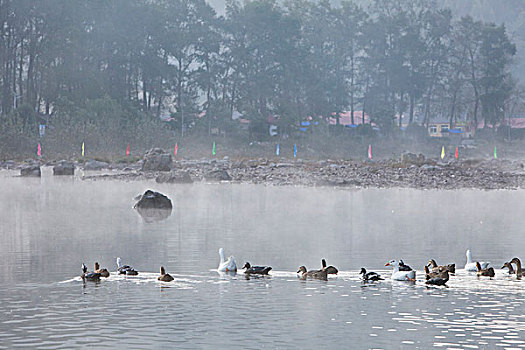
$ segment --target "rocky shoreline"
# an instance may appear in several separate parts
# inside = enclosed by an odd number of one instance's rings
[[[225,181],[235,183],[248,183],[281,186],[305,186],[314,187],[321,186],[351,188],[403,188],[426,189],[481,189],[485,190],[504,189],[519,189],[525,185],[525,175],[524,164],[519,161],[495,160],[488,161],[476,160],[441,162],[426,158],[421,155],[407,154],[398,159],[375,161],[335,160],[267,159],[202,159],[196,160],[180,159],[170,162],[170,171],[160,171],[150,167],[145,171],[144,159],[132,164],[112,164],[94,161],[75,163],[76,167],[85,170],[82,176],[82,180],[119,180],[123,181],[154,180],[159,183],[171,183],[214,182]],[[24,163],[2,162],[0,167],[21,170],[25,167],[36,165]],[[51,162],[42,165],[52,166],[61,162]],[[104,170],[101,172],[91,172],[87,170]]]

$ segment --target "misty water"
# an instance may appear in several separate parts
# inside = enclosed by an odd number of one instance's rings
[[[525,191],[427,191],[400,189],[337,189],[228,184],[159,185],[153,182],[92,181],[53,177],[46,168],[41,179],[20,178],[7,171],[0,171],[0,349],[37,347],[50,349],[83,347],[292,349],[317,348],[525,348],[525,282],[508,276],[500,267],[514,256],[525,258],[523,206]],[[491,261],[496,270],[495,279],[479,278],[460,269],[445,287],[426,287],[421,269],[431,257],[443,264],[454,262],[461,268],[469,247],[475,259]],[[148,223],[133,209],[134,197],[150,188],[162,192],[173,200],[174,210],[166,220]],[[385,281],[363,285],[357,272],[362,267],[391,276],[384,264],[395,257],[418,269],[417,283]],[[243,262],[274,267],[269,277],[246,279],[242,271],[235,276],[217,274],[220,246],[242,266]],[[341,271],[327,281],[297,279],[296,271],[300,265],[319,270],[322,257]],[[83,283],[79,276],[82,261],[92,270],[96,260],[113,273],[107,280]],[[140,271],[138,276],[117,276],[115,260],[117,256]],[[156,280],[161,264],[176,278],[167,284]]]

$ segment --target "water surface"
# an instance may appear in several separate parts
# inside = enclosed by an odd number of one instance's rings
[[[301,349],[308,348],[525,348],[525,281],[517,281],[498,269],[493,280],[458,271],[445,288],[426,288],[420,271],[417,283],[384,281],[376,284],[361,284],[358,273],[362,266],[389,276],[385,261],[401,258],[419,271],[430,257],[443,264],[453,262],[463,267],[465,250],[470,247],[475,258],[490,261],[497,268],[514,256],[525,258],[525,240],[522,235],[525,191],[423,191],[404,189],[369,189],[349,190],[221,184],[161,185],[151,182],[82,181],[78,178],[56,178],[46,168],[41,179],[20,178],[7,171],[0,172],[0,349],[23,348],[74,348],[78,347],[183,348]],[[160,191],[172,199],[175,207],[169,219],[149,224],[132,209],[134,197],[149,188]],[[235,256],[238,263],[271,264],[272,277],[246,279],[242,273],[233,276],[217,274],[218,247]],[[116,256],[141,271],[138,277],[113,276],[98,283],[83,283],[79,277],[82,261],[91,268],[95,260],[114,272]],[[319,269],[321,257],[339,268],[340,274],[325,281],[300,281],[294,273],[300,265]],[[176,278],[172,283],[160,283],[156,279],[161,264]]]

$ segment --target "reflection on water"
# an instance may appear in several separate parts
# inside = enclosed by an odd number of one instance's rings
[[[465,249],[470,248],[474,257],[498,267],[515,256],[525,257],[525,239],[521,238],[524,191],[452,191],[376,190],[341,191],[332,189],[263,187],[239,185],[155,185],[155,189],[169,196],[175,204],[171,217],[148,224],[132,210],[134,195],[153,185],[145,182],[96,182],[53,178],[44,171],[41,179],[14,178],[0,171],[0,243],[0,349],[25,348],[126,347],[135,348],[347,348],[354,344],[361,348],[525,348],[525,283],[497,268],[493,280],[463,271]],[[234,275],[217,274],[219,246],[238,260],[274,267],[268,277],[247,279],[241,271]],[[442,263],[456,262],[458,270],[445,287],[426,287],[421,269],[431,257]],[[295,271],[302,265],[316,269],[322,257],[340,269],[337,276],[330,275],[327,281],[298,279]],[[418,283],[391,281],[384,264],[395,257],[416,268]],[[81,261],[91,268],[95,260],[111,271],[111,276],[97,283],[80,280]],[[382,274],[386,281],[362,284],[359,271],[362,266]],[[138,269],[139,276],[116,275],[116,256]],[[171,282],[158,282],[158,269],[162,264],[175,279]]]
[[[136,210],[142,218],[146,223],[152,223],[157,221],[161,221],[166,219],[171,215],[172,209],[147,209],[137,208]]]

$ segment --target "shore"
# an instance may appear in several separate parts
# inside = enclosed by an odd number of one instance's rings
[[[264,158],[252,159],[231,159],[227,157],[220,159],[178,159],[172,162],[171,171],[141,171],[143,159],[131,164],[97,162],[92,160],[83,163],[75,162],[75,167],[82,170],[82,179],[86,181],[105,180],[133,181],[142,180],[154,180],[159,183],[187,183],[204,181],[209,182],[226,181],[234,183],[248,183],[281,186],[307,186],[312,187],[321,186],[351,188],[403,188],[426,189],[481,189],[485,190],[504,189],[519,189],[525,185],[525,176],[524,163],[516,160],[472,160],[441,162],[420,155],[408,154],[398,159],[371,161],[345,160],[336,160],[268,159]],[[2,162],[0,168],[20,169],[28,163]],[[40,166],[52,166],[58,162],[49,162]]]

